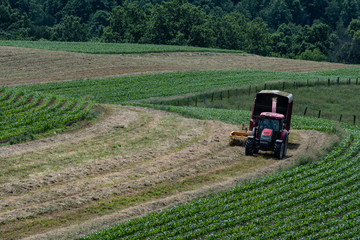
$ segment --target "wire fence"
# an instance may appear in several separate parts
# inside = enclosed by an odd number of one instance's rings
[[[278,90],[287,91],[296,90],[302,88],[317,88],[327,86],[329,87],[334,86],[360,86],[359,80],[358,78],[354,79],[349,78],[347,79],[340,79],[339,77],[335,79],[310,79],[298,81],[285,81],[269,82],[261,84],[244,86],[237,88],[222,89],[214,91],[201,93],[196,95],[177,97],[169,99],[154,99],[147,103],[155,104],[180,106],[226,108],[222,103],[238,97],[247,97],[251,103],[248,107],[248,109],[245,109],[239,104],[230,108],[235,109],[251,110],[251,111],[254,97],[260,90]],[[329,114],[320,109],[311,109],[307,106],[305,106],[303,112],[303,116],[311,116],[320,118]],[[335,119],[330,119],[342,122],[345,121],[349,123],[357,124],[357,118],[356,114],[349,116],[349,114],[341,114]],[[356,113],[358,109],[353,112]]]

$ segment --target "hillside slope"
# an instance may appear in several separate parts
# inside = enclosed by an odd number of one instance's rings
[[[220,53],[168,53],[134,54],[127,55],[119,54],[88,54],[43,50],[24,48],[0,46],[0,86],[12,86],[26,84],[63,81],[111,77],[112,76],[142,74],[183,71],[206,70],[232,70],[249,69],[264,70],[286,72],[305,72],[354,67],[359,66],[333,63],[296,60],[279,58],[263,57],[255,55],[246,54]]]

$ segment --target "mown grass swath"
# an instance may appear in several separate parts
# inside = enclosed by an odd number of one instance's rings
[[[74,100],[70,98],[61,97],[53,95],[34,92],[30,92],[5,88],[0,88],[0,142],[15,142],[27,139],[28,138],[33,138],[33,134],[38,134],[57,128],[65,127],[77,121],[84,119],[93,106],[92,102],[80,100]]]
[[[65,42],[43,41],[14,41],[0,40],[0,46],[5,46],[20,47],[40,49],[47,50],[66,51],[71,52],[88,53],[97,54],[132,54],[136,53],[140,54],[144,53],[167,52],[211,52],[234,53],[243,53],[243,51],[236,50],[232,50],[209,48],[194,47],[186,46],[166,45],[144,44],[116,43],[87,42]]]
[[[93,234],[82,239],[151,239],[164,238],[182,239],[191,238],[224,239],[294,239],[312,238],[336,239],[353,238],[360,234],[358,226],[360,222],[360,188],[358,184],[360,167],[360,128],[343,125],[348,135],[343,142],[320,161],[301,166],[256,180],[227,191],[178,206],[156,213],[122,223],[114,227]]]

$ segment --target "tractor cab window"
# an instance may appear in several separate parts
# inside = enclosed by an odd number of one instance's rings
[[[265,129],[271,129],[276,132],[280,131],[280,127],[281,121],[277,120],[279,119],[266,118],[262,118],[260,121],[260,124],[259,129],[261,134],[264,128]]]

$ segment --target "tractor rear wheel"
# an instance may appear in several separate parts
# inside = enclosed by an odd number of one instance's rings
[[[250,138],[249,137],[246,141],[245,148],[245,155],[250,156],[252,156],[254,153],[254,139]]]
[[[276,158],[281,159],[284,157],[284,146],[285,148],[284,144],[285,146],[284,142],[276,142],[274,148],[274,154]]]

